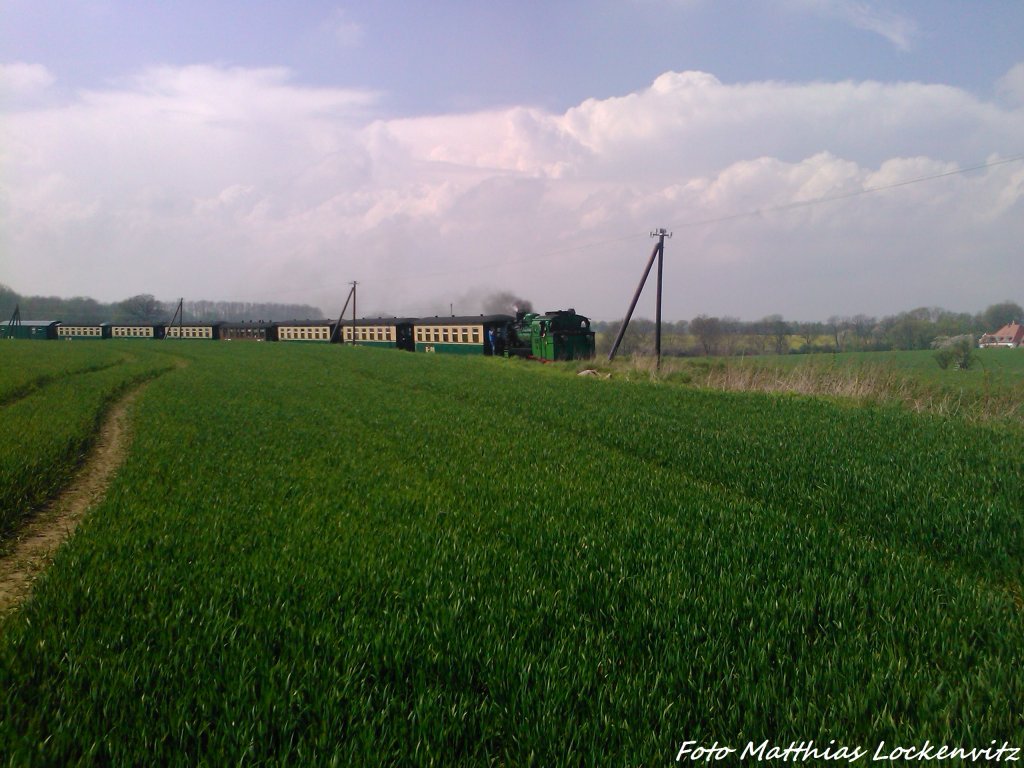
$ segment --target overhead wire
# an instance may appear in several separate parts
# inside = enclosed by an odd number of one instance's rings
[[[1024,160],[1024,152],[1008,157],[942,172],[864,188],[843,193],[744,211],[723,216],[680,223],[668,229],[685,229],[762,216],[768,214],[815,206],[966,173],[979,170],[983,170]],[[420,279],[436,277],[444,277],[472,272],[482,272],[500,266],[516,265],[545,260],[555,256],[587,250],[588,251],[619,243],[649,238],[650,232],[644,232],[553,249],[531,256],[498,262],[478,263],[456,269],[402,275],[407,279]]]
[[[726,222],[743,218],[755,217],[770,213],[780,212],[848,199],[869,194],[970,172],[994,167],[1024,160],[1024,153],[1013,156],[967,167],[890,183],[868,187],[840,194],[830,195],[742,212],[719,217],[682,223],[672,228],[686,228]]]

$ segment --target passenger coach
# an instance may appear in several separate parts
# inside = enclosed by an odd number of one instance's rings
[[[216,340],[221,338],[220,330],[223,323],[219,322],[211,323],[191,323],[173,324],[166,327],[165,338],[170,339],[197,340]]]
[[[106,324],[65,324],[61,323],[57,328],[57,335],[59,339],[67,340],[82,339],[103,339],[107,337],[106,328]]]
[[[164,338],[165,324],[117,323],[113,323],[108,326],[108,338],[121,339],[160,339]]]
[[[340,332],[340,341],[347,344],[356,343],[361,345],[394,348],[410,351],[415,351],[415,343],[413,334],[414,320],[410,318],[363,318],[355,321],[354,326],[352,321],[342,322]]]
[[[258,341],[267,341],[270,328],[269,324],[261,322],[226,322],[221,325],[220,332],[220,339],[225,340]]]
[[[415,351],[466,354],[500,355],[504,353],[507,347],[507,332],[513,317],[506,315],[481,315],[477,316],[421,318],[415,320]]]
[[[279,322],[271,323],[271,340],[278,341],[322,342],[328,343],[332,340],[335,323],[327,320],[315,321],[301,321]]]

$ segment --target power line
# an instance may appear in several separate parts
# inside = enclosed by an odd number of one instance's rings
[[[684,223],[676,226],[685,228],[725,222],[743,218],[755,217],[765,214],[815,206],[821,204],[837,201],[942,178],[994,167],[1024,160],[1024,153],[986,163],[905,180],[888,184],[864,188],[850,192],[772,206],[714,218]]]

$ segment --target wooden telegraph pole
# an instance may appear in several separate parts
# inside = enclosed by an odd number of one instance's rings
[[[334,330],[334,336],[339,342],[343,343],[344,341],[342,329],[346,311],[351,301],[352,307],[352,341],[353,347],[356,343],[356,291],[357,281],[352,281],[350,290],[340,314]]]
[[[666,237],[670,238],[673,234],[662,228],[650,232],[651,237],[657,237],[658,241],[651,254],[627,312],[608,356],[609,362],[613,359],[622,340],[652,267],[656,258],[658,262],[656,293],[656,328],[655,343],[658,369],[660,369],[661,355],[662,296],[664,243]]]

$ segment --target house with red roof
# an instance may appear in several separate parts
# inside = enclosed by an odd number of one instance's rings
[[[1005,347],[1018,348],[1024,341],[1024,327],[1017,321],[1013,321],[992,334],[984,334],[979,341],[979,346],[984,348],[991,347]]]

